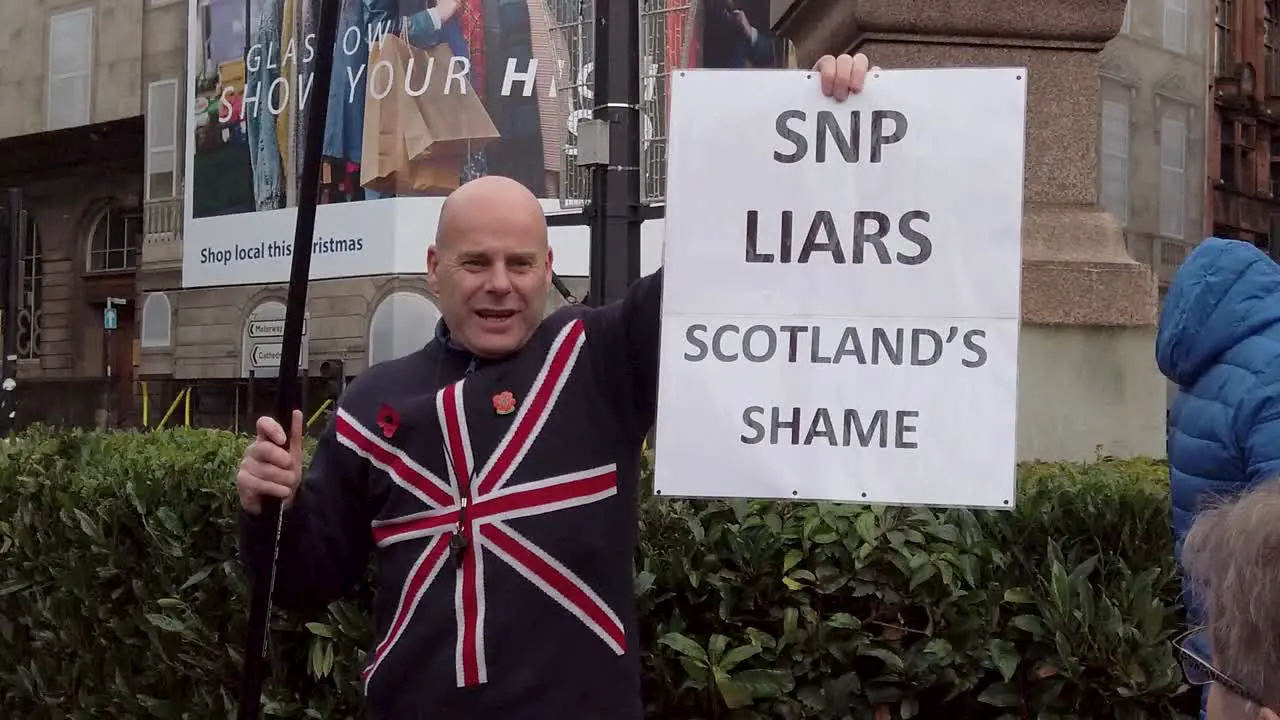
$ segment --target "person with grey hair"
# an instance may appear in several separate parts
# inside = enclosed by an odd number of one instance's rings
[[[1198,515],[1184,542],[1182,561],[1191,590],[1205,611],[1206,626],[1192,630],[1175,642],[1188,682],[1208,688],[1206,720],[1280,720],[1280,601],[1280,481],[1270,479],[1230,502],[1207,508]]]

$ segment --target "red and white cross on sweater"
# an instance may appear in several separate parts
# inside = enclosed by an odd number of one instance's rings
[[[447,386],[436,394],[437,413],[444,438],[448,481],[443,481],[340,409],[336,432],[341,443],[389,475],[395,483],[424,503],[425,511],[374,522],[373,534],[378,547],[425,538],[425,546],[407,577],[390,626],[363,674],[366,685],[404,633],[420,600],[450,559],[452,542],[459,563],[454,602],[457,626],[456,675],[458,687],[488,682],[484,638],[486,606],[484,564],[489,557],[505,563],[570,612],[620,656],[626,651],[625,633],[619,618],[587,583],[507,523],[510,519],[546,514],[603,500],[617,493],[616,467],[612,464],[534,481],[507,485],[554,408],[585,341],[584,325],[577,320],[568,323],[556,338],[541,369],[506,435],[482,467],[476,470],[463,402],[466,379]]]

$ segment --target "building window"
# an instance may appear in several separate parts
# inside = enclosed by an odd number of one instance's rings
[[[1256,126],[1249,124],[1241,124],[1238,129],[1237,144],[1238,170],[1237,168],[1238,186],[1241,191],[1252,194],[1258,190],[1257,173],[1257,159]]]
[[[1274,131],[1270,137],[1269,170],[1269,185],[1268,190],[1273,198],[1280,198],[1280,131]]]
[[[171,334],[172,314],[171,303],[165,293],[149,293],[143,304],[140,337],[140,345],[144,348],[166,348],[171,346]]]
[[[43,300],[43,269],[41,241],[37,226],[29,213],[25,213],[26,217],[26,233],[22,247],[21,257],[22,289],[20,300],[17,327],[17,349],[19,357],[25,359],[34,359],[40,356],[42,312]]]
[[[117,208],[108,208],[100,214],[94,224],[91,232],[87,260],[87,271],[92,273],[101,272],[114,272],[132,270],[137,267],[143,235],[142,213],[125,211]]]
[[[1231,24],[1233,9],[1233,0],[1218,0],[1215,4],[1215,24],[1213,40],[1214,44],[1214,77],[1224,77],[1229,73],[1234,64],[1233,55]]]
[[[94,36],[94,13],[90,7],[51,15],[47,39],[46,130],[53,130],[89,124],[91,118],[93,40]]]
[[[1220,127],[1220,178],[1225,186],[1236,191],[1251,194],[1258,192],[1260,185],[1257,172],[1257,133],[1255,125],[1239,123],[1231,119],[1223,118]]]
[[[1183,121],[1165,117],[1161,120],[1160,141],[1161,170],[1160,185],[1160,215],[1159,232],[1162,236],[1179,239],[1185,238],[1186,194],[1187,125]]]
[[[1129,198],[1128,190],[1130,129],[1129,105],[1117,101],[1103,100],[1102,105],[1101,134],[1100,191],[1101,203],[1105,210],[1115,216],[1122,225],[1127,225]]]
[[[1220,119],[1219,136],[1219,178],[1225,187],[1234,189],[1239,187],[1240,182],[1236,146],[1237,124],[1233,121],[1225,117]]]
[[[1167,50],[1182,54],[1187,52],[1188,26],[1188,0],[1164,0],[1163,11],[1163,47]]]
[[[1280,3],[1275,0],[1268,0],[1265,4],[1264,29],[1264,39],[1267,95],[1280,95],[1280,58],[1277,54],[1278,45],[1280,43]]]
[[[394,292],[379,303],[372,316],[369,328],[368,366],[395,359],[412,353],[424,347],[433,336],[440,315],[435,305],[423,295],[413,292]]]
[[[147,152],[146,159],[146,182],[145,186],[146,200],[169,199],[177,194],[177,120],[179,89],[177,80],[170,79],[151,83],[148,87],[146,117]]]
[[[1254,192],[1265,195],[1271,192],[1274,185],[1271,179],[1274,175],[1270,171],[1274,166],[1273,162],[1274,156],[1273,148],[1276,148],[1273,137],[1267,128],[1263,128],[1256,136],[1258,159],[1264,159],[1268,166],[1259,174],[1254,187]]]

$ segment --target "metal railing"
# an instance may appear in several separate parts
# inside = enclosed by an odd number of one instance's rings
[[[649,205],[664,202],[666,190],[670,77],[672,72],[690,65],[690,55],[699,0],[642,0],[640,7],[640,51],[642,136],[641,145],[641,201]]]
[[[143,232],[142,263],[146,266],[153,266],[158,263],[181,264],[184,216],[183,199],[179,197],[170,199],[149,201],[143,207]]]
[[[640,16],[641,146],[641,201],[647,204],[661,203],[665,197],[670,72],[688,65],[694,30],[693,20],[700,0],[640,0],[638,11]],[[565,58],[559,92],[569,92],[569,131],[562,149],[559,192],[562,206],[568,208],[582,207],[591,197],[591,169],[578,166],[578,123],[592,118],[596,103],[594,95],[595,37],[595,0],[548,0],[553,23],[552,44],[557,56]]]
[[[124,393],[115,381],[104,378],[65,380],[29,380],[19,383],[16,392],[17,428],[21,429],[35,424],[86,429],[103,428],[154,431],[178,427],[219,429],[245,433],[253,432],[257,417],[272,412],[276,383],[268,379],[211,379],[188,381],[164,378],[137,380]],[[302,402],[308,432],[314,434],[322,430],[333,410],[333,400],[324,395],[324,379],[309,377],[303,387]]]
[[[595,0],[547,0],[551,18],[551,45],[556,57],[563,58],[560,74],[561,83],[556,92],[568,94],[568,129],[561,152],[561,166],[559,176],[559,194],[562,208],[579,208],[585,205],[591,194],[591,168],[578,166],[578,123],[592,119],[595,105],[594,92],[595,30]]]

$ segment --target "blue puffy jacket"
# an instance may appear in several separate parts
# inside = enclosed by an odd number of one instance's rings
[[[1156,346],[1157,362],[1162,373],[1180,387],[1169,413],[1167,443],[1173,511],[1172,520],[1177,557],[1181,558],[1182,543],[1198,511],[1207,499],[1233,496],[1254,483],[1280,476],[1280,266],[1250,243],[1210,238],[1194,249],[1173,279],[1162,311]],[[1184,592],[1190,623],[1200,626],[1204,619],[1193,598]]]

